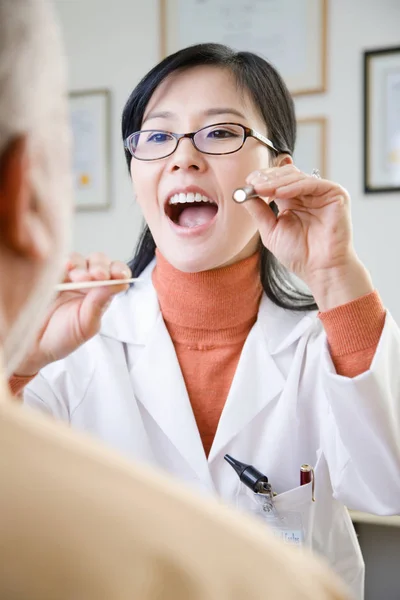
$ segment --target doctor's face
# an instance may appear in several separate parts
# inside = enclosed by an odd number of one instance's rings
[[[229,154],[213,155],[200,152],[188,138],[181,139],[175,151],[167,157],[148,161],[131,158],[131,173],[138,202],[159,250],[172,265],[185,272],[197,272],[227,265],[249,256],[256,251],[259,241],[257,225],[245,208],[232,200],[232,190],[245,184],[245,179],[252,171],[270,166],[272,160],[268,148],[250,136],[239,151]],[[246,91],[239,88],[233,76],[228,70],[210,66],[200,66],[172,74],[156,89],[145,110],[141,130],[156,130],[177,133],[190,133],[219,123],[232,123],[252,128],[268,136],[265,123]],[[218,144],[218,150],[231,147],[233,138],[238,138],[240,129],[228,125],[207,129],[196,136],[197,143],[206,149],[209,144]],[[146,142],[150,141],[152,155],[170,144],[163,135],[146,133]]]

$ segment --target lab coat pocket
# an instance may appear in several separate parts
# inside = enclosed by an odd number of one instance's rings
[[[296,546],[307,546],[311,545],[313,514],[314,508],[312,482],[287,491],[271,498],[262,494],[254,493],[240,483],[237,496],[237,504],[240,509],[249,511],[261,519],[272,529],[273,533],[285,543]]]
[[[276,536],[286,543],[297,546],[312,546],[315,506],[313,481],[304,485],[296,487],[277,495],[270,499],[261,494],[256,494],[241,484],[237,496],[237,504],[238,508],[252,512],[255,516],[262,518],[266,525],[270,526]],[[320,455],[314,468],[315,483],[320,475],[321,462]]]
[[[301,545],[310,546],[312,538],[312,527],[314,506],[312,482],[297,487],[278,495],[274,499],[274,507],[282,525],[280,526],[281,533],[280,537],[286,542],[291,540],[297,545]],[[300,542],[295,542],[298,536]],[[298,527],[296,530],[296,523]]]

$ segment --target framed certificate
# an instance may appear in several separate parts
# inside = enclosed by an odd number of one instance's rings
[[[327,178],[327,120],[323,117],[311,117],[309,118],[299,118],[297,121],[297,137],[294,155],[293,157],[294,163],[301,171],[311,174],[314,169],[318,169],[322,178]]]
[[[79,211],[90,210],[104,210],[110,206],[110,94],[108,90],[72,91],[69,96],[70,104],[70,116],[73,135],[73,173],[75,209]]]
[[[400,192],[400,47],[365,51],[364,56],[364,189],[365,193],[390,192]]]
[[[190,45],[206,42],[213,42],[225,44],[237,50],[251,51],[264,57],[276,67],[284,79],[292,95],[308,94],[326,91],[327,0],[160,0],[160,48],[162,57]]]

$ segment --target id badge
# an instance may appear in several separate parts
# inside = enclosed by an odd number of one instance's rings
[[[255,505],[252,512],[261,517],[270,528],[275,537],[279,538],[284,543],[293,546],[302,547],[305,542],[305,535],[301,513],[294,511],[285,511],[276,507],[274,503],[272,494],[270,495],[255,493],[252,495]]]

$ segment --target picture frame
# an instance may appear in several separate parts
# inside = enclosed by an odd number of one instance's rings
[[[73,178],[75,211],[87,211],[106,210],[111,206],[111,186],[110,167],[111,163],[110,146],[110,128],[111,96],[109,89],[92,89],[94,90],[71,91],[69,95],[70,111],[70,118],[73,135]]]
[[[297,139],[293,159],[295,164],[301,171],[311,174],[314,169],[318,169],[322,178],[327,178],[327,133],[328,123],[326,117],[318,116],[313,117],[301,118],[297,118]]]
[[[400,192],[400,46],[365,51],[363,56],[364,80],[364,190],[366,194],[377,193]]]
[[[328,0],[246,0],[165,0],[159,0],[160,26],[160,50],[161,58],[186,46],[204,42],[217,42],[226,44],[237,50],[248,50],[261,55],[274,65],[281,74],[293,96],[326,92],[327,86],[327,34]]]

